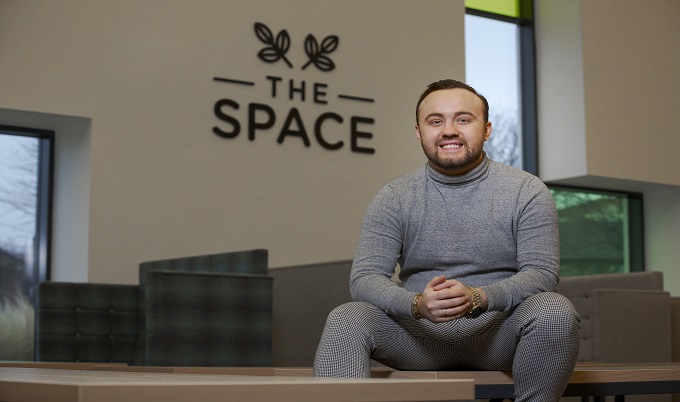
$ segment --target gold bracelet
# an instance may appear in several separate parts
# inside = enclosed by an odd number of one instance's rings
[[[416,319],[421,319],[422,317],[419,311],[419,306],[422,295],[421,293],[417,293],[413,298],[411,302],[411,310],[412,316]]]

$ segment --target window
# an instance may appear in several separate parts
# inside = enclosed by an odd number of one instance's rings
[[[3,337],[3,343],[0,349],[0,360],[33,360],[33,337],[34,297],[37,284],[47,278],[49,270],[49,242],[52,157],[53,133],[46,131],[0,126],[0,332],[8,335]]]
[[[550,190],[557,206],[560,232],[561,264],[561,276],[643,271],[642,200],[641,194],[584,189],[549,185]]]
[[[533,29],[530,12],[522,11],[531,8],[532,1],[494,1],[486,0],[482,1],[466,0],[465,33],[466,55],[466,81],[488,99],[490,104],[490,120],[493,125],[493,133],[490,139],[485,145],[485,150],[491,159],[537,174],[536,120],[535,107],[535,89]]]
[[[465,34],[466,38],[466,81],[486,97],[490,104],[490,120],[494,125],[493,134],[484,147],[491,159],[517,167],[538,175],[535,81],[532,11],[532,0],[466,0]],[[644,262],[642,195],[634,193],[626,193],[549,185],[558,210],[560,231],[561,257],[561,276],[604,273],[642,271]]]

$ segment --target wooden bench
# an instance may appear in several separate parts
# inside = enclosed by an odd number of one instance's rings
[[[499,401],[513,398],[514,384],[510,373],[498,371],[400,371],[376,367],[372,372],[372,378],[359,380],[341,379],[332,380],[311,378],[311,368],[253,367],[249,368],[209,367],[168,367],[130,366],[110,364],[54,363],[46,364],[37,362],[17,363],[0,363],[0,401],[15,401],[3,398],[10,389],[16,391],[17,383],[24,384],[22,392],[44,392],[46,384],[54,384],[56,378],[75,389],[87,388],[93,396],[95,388],[107,389],[126,402],[152,399],[134,399],[146,386],[146,398],[151,390],[157,391],[170,383],[177,384],[177,395],[182,395],[181,384],[195,391],[196,378],[201,378],[206,387],[203,395],[209,400],[209,388],[221,389],[222,396],[236,392],[242,400],[311,401],[316,400],[391,401],[446,401],[480,399]],[[606,396],[614,396],[616,402],[625,401],[625,395],[663,394],[680,393],[680,364],[667,363],[663,364],[578,364],[563,396],[579,396],[584,401],[604,401]],[[102,401],[102,399],[63,399],[58,401],[52,397],[53,402],[75,402]],[[66,369],[75,370],[91,374],[64,374]],[[94,370],[101,384],[94,384],[90,379]],[[34,399],[15,399],[26,401],[42,401],[38,396]],[[180,400],[170,398],[163,401]]]
[[[680,393],[680,364],[665,363],[663,364],[588,364],[578,365],[573,373],[563,396],[568,397],[580,396],[583,402],[592,400],[596,402],[604,402],[606,396],[614,396],[615,402],[624,402],[627,395],[665,394]],[[374,376],[385,378],[402,378],[473,379],[475,383],[475,398],[499,401],[512,398],[514,393],[514,383],[510,373],[498,371],[441,371],[423,372],[384,370],[374,370]]]
[[[577,365],[563,396],[568,397],[581,397],[582,401],[605,402],[606,396],[613,396],[616,402],[624,402],[627,395],[665,394],[680,393],[680,363],[648,364],[597,364],[585,363]],[[401,371],[385,368],[374,368],[371,377],[378,379],[431,379],[435,380],[472,379],[475,385],[475,399],[488,399],[495,402],[507,399],[511,400],[514,394],[514,383],[510,372],[494,371]],[[287,376],[312,376],[311,369],[301,368],[264,368],[259,373],[264,375]],[[234,368],[229,371],[234,374],[238,373],[256,375],[258,369],[254,369]],[[193,367],[193,371],[202,370]]]

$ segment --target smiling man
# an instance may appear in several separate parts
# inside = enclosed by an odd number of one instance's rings
[[[484,156],[483,147],[485,141],[491,136],[492,126],[488,119],[488,106],[485,100],[469,90],[462,88],[453,88],[431,92],[418,102],[416,114],[416,133],[425,154],[429,160],[431,167],[444,174],[451,175],[459,175],[469,172],[482,161]]]
[[[557,401],[565,388],[576,361],[579,343],[579,318],[570,302],[563,296],[555,292],[559,278],[559,241],[556,208],[549,190],[538,178],[524,171],[490,160],[482,149],[492,132],[492,124],[488,120],[488,101],[469,86],[456,80],[442,80],[429,85],[416,104],[416,135],[428,160],[423,167],[387,185],[378,192],[366,212],[350,278],[350,290],[354,301],[338,307],[330,313],[316,354],[314,374],[321,377],[369,377],[371,359],[391,367],[404,370],[453,370],[457,369],[512,370],[515,383],[516,401]],[[392,280],[397,263],[400,267],[398,284]]]

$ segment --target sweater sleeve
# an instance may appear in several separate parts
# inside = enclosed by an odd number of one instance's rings
[[[399,201],[390,187],[386,186],[375,197],[365,213],[358,246],[350,276],[350,293],[354,300],[368,302],[393,315],[410,315],[410,302],[415,293],[407,291],[391,280],[401,254],[403,238],[403,228],[401,222],[401,213]]]
[[[489,301],[488,310],[511,311],[520,303],[527,298],[537,293],[556,290],[559,279],[560,263],[559,229],[556,206],[548,188],[539,179],[535,178],[528,182],[522,192],[518,201],[518,215],[516,219],[517,273],[508,278],[484,287]]]

